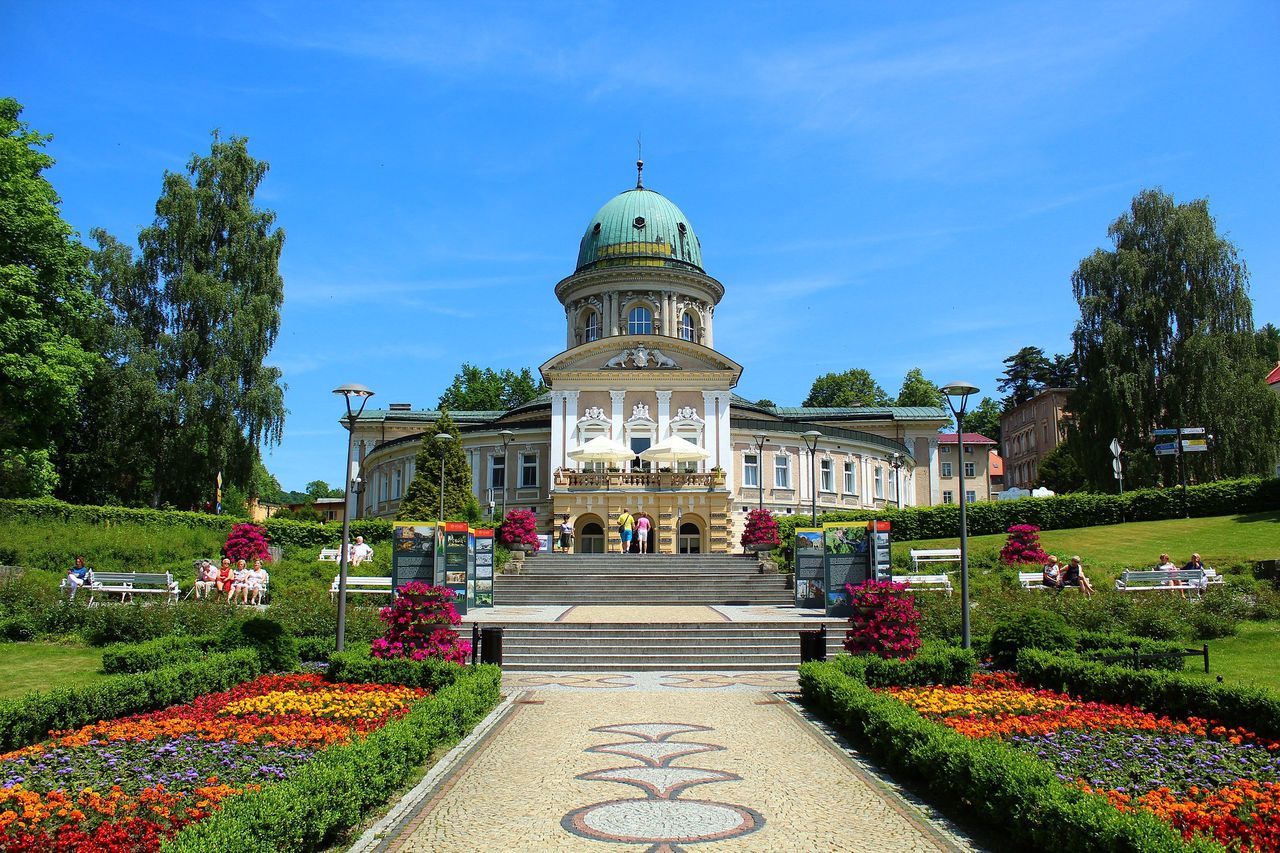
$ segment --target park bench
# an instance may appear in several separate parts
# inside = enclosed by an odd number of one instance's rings
[[[944,562],[960,562],[960,551],[958,547],[952,549],[910,549],[910,554],[913,572],[919,570],[921,564]]]
[[[1154,570],[1125,570],[1116,582],[1116,589],[1125,592],[1148,591],[1163,591],[1186,592],[1198,596],[1206,584],[1207,572],[1203,570],[1178,570],[1174,571]]]
[[[319,561],[328,562],[338,562],[340,557],[340,548],[325,548],[320,551],[318,558]]]
[[[1025,590],[1041,590],[1050,588],[1043,585],[1043,574],[1040,570],[1033,572],[1019,572],[1018,577],[1021,588]],[[1079,585],[1069,585],[1062,588],[1065,589],[1079,589]]]
[[[95,571],[90,573],[85,586],[89,594],[89,604],[93,605],[96,595],[120,595],[122,602],[132,599],[135,594],[153,594],[166,596],[168,603],[177,603],[180,590],[178,584],[169,573],[140,573]]]
[[[347,576],[347,594],[392,594],[392,578],[388,576]],[[331,599],[335,600],[339,590],[340,577],[335,576],[330,588]]]
[[[908,586],[912,591],[921,590],[934,590],[945,591],[948,597],[952,595],[953,587],[949,577],[945,574],[928,575],[924,574],[913,574],[894,578],[895,582],[902,583]]]

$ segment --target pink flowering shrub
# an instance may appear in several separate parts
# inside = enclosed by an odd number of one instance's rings
[[[396,598],[392,605],[380,611],[379,617],[387,626],[386,635],[372,642],[371,654],[378,658],[409,658],[415,660],[438,658],[464,665],[471,650],[471,643],[460,638],[454,627],[461,624],[461,618],[452,602],[457,594],[449,588],[431,586],[423,582],[411,582],[399,587]]]
[[[874,654],[883,658],[910,659],[922,645],[916,625],[922,617],[915,607],[913,596],[901,594],[907,589],[906,584],[869,580],[857,586],[846,585],[846,591],[850,594],[852,606],[851,627],[846,636],[844,648],[852,654]]]
[[[771,512],[766,509],[753,509],[748,514],[741,540],[742,546],[758,545],[769,545],[776,546],[780,544],[779,528],[776,520]]]
[[[497,536],[499,543],[508,548],[515,544],[524,544],[530,546],[535,553],[539,549],[540,545],[537,533],[537,524],[535,514],[529,510],[515,509],[508,512],[498,531]]]
[[[1010,526],[1007,530],[1008,538],[1000,553],[1001,560],[1007,564],[1038,564],[1042,565],[1048,562],[1048,555],[1042,550],[1038,535],[1040,528],[1034,525],[1021,524]]]
[[[265,562],[270,561],[266,531],[262,526],[250,523],[238,523],[233,525],[223,549],[223,554],[234,561],[243,559],[250,563],[259,558]]]

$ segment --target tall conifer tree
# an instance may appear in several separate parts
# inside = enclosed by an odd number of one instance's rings
[[[473,520],[478,518],[478,505],[471,490],[472,475],[465,453],[461,446],[459,429],[446,410],[442,410],[441,415],[433,430],[424,436],[415,460],[414,476],[399,506],[397,517],[402,520]],[[444,459],[444,519],[436,518],[440,513],[440,477],[442,452]],[[446,443],[435,440],[432,435],[446,432],[454,439]]]

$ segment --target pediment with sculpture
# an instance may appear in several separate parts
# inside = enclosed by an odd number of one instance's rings
[[[712,349],[696,343],[671,337],[647,335],[643,336],[621,335],[609,337],[577,346],[558,355],[542,365],[540,369],[545,379],[549,373],[572,373],[655,372],[730,373],[729,386],[735,384],[742,371],[741,366]]]

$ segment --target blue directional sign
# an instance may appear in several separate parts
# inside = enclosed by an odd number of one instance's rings
[[[1155,455],[1176,455],[1178,451],[1177,443],[1175,442],[1155,444]]]

